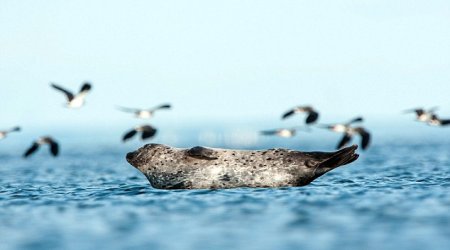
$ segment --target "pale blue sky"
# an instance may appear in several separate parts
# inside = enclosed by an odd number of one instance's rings
[[[209,1],[29,1],[2,0],[0,4],[0,127],[8,127],[16,124],[42,126],[49,124],[68,124],[77,120],[80,125],[108,126],[138,123],[114,109],[114,105],[148,107],[164,102],[173,102],[174,111],[158,113],[155,123],[170,123],[178,126],[208,119],[217,121],[248,120],[275,120],[274,126],[283,126],[278,117],[287,109],[298,104],[312,104],[322,112],[322,121],[343,120],[358,114],[368,117],[395,117],[404,109],[420,105],[441,107],[441,114],[450,116],[450,1],[375,0],[333,1],[245,1],[241,0]],[[64,97],[48,87],[50,81],[78,90],[84,80],[92,81],[94,88],[83,110],[67,110],[62,107]]]

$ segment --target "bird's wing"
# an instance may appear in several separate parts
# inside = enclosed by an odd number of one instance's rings
[[[440,125],[444,126],[449,125],[450,125],[450,119],[443,119],[445,120],[440,120]]]
[[[268,130],[266,131],[261,131],[260,134],[263,135],[276,135],[278,132],[278,130]]]
[[[363,117],[357,117],[347,122],[346,125],[348,125],[359,122],[363,122],[364,121]]]
[[[295,114],[296,113],[296,109],[292,109],[286,112],[282,115],[282,119],[285,119]]]
[[[310,124],[315,122],[317,121],[319,117],[319,113],[315,111],[311,111],[310,113],[309,111],[309,114],[306,119],[306,124]]]
[[[91,90],[92,86],[91,84],[86,82],[86,83],[83,84],[79,92],[79,95],[85,95]]]
[[[141,137],[143,140],[148,139],[154,136],[155,136],[155,135],[157,131],[158,130],[150,126],[145,126],[142,132],[142,136]]]
[[[58,143],[52,140],[50,140],[50,151],[51,153],[54,157],[58,156],[59,152],[59,147]]]
[[[17,126],[13,128],[8,131],[9,132],[17,132],[21,131],[21,128],[18,126]]]
[[[437,111],[438,109],[439,111],[439,107],[437,106],[433,107],[429,109],[428,109],[427,113],[433,113]]]
[[[137,132],[134,128],[133,130],[131,130],[124,135],[122,140],[124,141],[122,142],[125,142],[129,139],[133,137]]]
[[[338,124],[319,124],[315,126],[318,128],[325,129],[331,129],[337,125]]]
[[[118,106],[116,106],[117,109],[123,112],[134,113],[141,111],[139,109],[131,108],[124,107]]]
[[[296,107],[294,108],[289,110],[284,113],[282,117],[281,118],[281,119],[285,119],[297,113],[304,112],[303,107]]]
[[[418,116],[419,116],[425,113],[425,110],[422,108],[413,108],[415,109],[411,109],[403,111],[403,113],[414,113]]]
[[[70,101],[75,98],[74,97],[73,93],[72,93],[69,91],[57,85],[52,83],[51,85],[53,88],[62,92],[65,94],[68,100],[69,101]]]
[[[157,106],[150,109],[149,110],[153,111],[163,109],[171,109],[171,105],[169,104],[163,104],[158,106]]]
[[[30,156],[32,154],[38,150],[39,146],[39,144],[35,142],[34,142],[30,148],[24,153],[23,157],[26,158]]]
[[[352,136],[350,134],[346,133],[345,133],[343,137],[339,143],[337,147],[337,149],[341,149],[342,148],[348,143],[349,143],[352,138]]]
[[[359,133],[361,137],[361,142],[362,148],[363,150],[367,149],[370,143],[371,138],[371,134],[365,130],[364,129],[360,129],[362,130],[359,130]]]

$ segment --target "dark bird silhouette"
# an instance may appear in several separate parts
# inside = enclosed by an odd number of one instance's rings
[[[68,108],[79,108],[83,106],[85,102],[85,98],[86,96],[90,91],[92,87],[90,83],[84,83],[81,88],[78,94],[76,94],[76,95],[69,91],[65,89],[64,88],[52,83],[51,86],[52,87],[57,90],[60,91],[66,95],[67,100],[67,104],[66,104]]]
[[[333,124],[327,125],[319,125],[320,128],[325,128],[330,130],[334,132],[340,133],[344,133],[345,132],[349,129],[352,124],[362,122],[364,121],[363,117],[356,117],[352,119],[351,120],[344,123]]]
[[[133,137],[139,132],[141,132],[141,139],[144,140],[154,137],[157,132],[157,129],[149,125],[141,125],[143,126],[138,126],[131,130],[125,133],[125,134],[122,139],[124,143]]]
[[[434,107],[426,111],[424,108],[418,108],[407,110],[403,113],[415,113],[416,115],[416,120],[422,122],[428,123],[431,119],[434,113],[438,108],[439,107]]]
[[[35,141],[33,143],[29,149],[24,153],[23,157],[26,158],[33,154],[34,153],[43,145],[49,145],[50,149],[50,153],[55,157],[58,156],[59,152],[59,145],[53,138],[46,136],[47,137],[42,137]]]
[[[319,113],[310,106],[298,106],[286,112],[282,115],[282,119],[285,119],[290,117],[294,115],[294,114],[303,113],[307,113],[307,117],[306,118],[305,123],[309,125],[310,124],[314,123],[318,120],[319,116]]]
[[[169,104],[163,104],[152,108],[146,109],[127,108],[125,107],[116,107],[121,111],[131,113],[132,113],[136,116],[135,117],[143,119],[149,119],[153,117],[155,112],[158,110],[171,109],[172,106]]]
[[[22,131],[21,130],[21,128],[17,126],[13,128],[8,130],[0,131],[0,140],[5,138],[7,137],[9,133],[16,132]]]
[[[361,138],[361,146],[363,150],[367,149],[370,143],[371,137],[371,135],[365,128],[361,127],[357,127],[353,128],[351,127],[349,128],[348,128],[340,142],[338,144],[337,149],[341,149],[351,141],[353,136],[356,134],[360,136]]]
[[[345,134],[344,135],[340,142],[338,144],[337,149],[341,149],[342,148],[349,143],[355,134],[361,136],[361,145],[363,150],[367,149],[370,143],[371,137],[370,133],[365,129],[362,127],[352,127],[352,124],[362,122],[364,121],[363,117],[355,117],[349,121],[342,123],[327,125],[322,125],[318,127],[323,128],[324,128],[334,132],[341,133]]]

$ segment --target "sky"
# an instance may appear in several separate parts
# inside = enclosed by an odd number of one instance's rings
[[[450,116],[450,0],[422,1],[403,0],[283,1],[245,0],[209,1],[54,1],[31,1],[1,0],[0,8],[0,128],[6,128],[17,124],[30,127],[109,127],[130,125],[140,122],[114,109],[116,105],[135,107],[150,107],[166,102],[173,103],[173,110],[159,112],[153,122],[160,125],[178,127],[212,122],[220,124],[267,122],[271,126],[285,126],[279,119],[282,113],[293,106],[307,104],[314,105],[321,113],[321,122],[345,121],[356,115],[364,115],[369,122],[375,120],[388,123],[393,119],[405,119],[400,113],[407,108],[439,106],[441,116]],[[73,90],[78,90],[84,81],[91,81],[94,88],[82,110],[68,110],[64,108],[64,96],[49,87],[51,81]]]

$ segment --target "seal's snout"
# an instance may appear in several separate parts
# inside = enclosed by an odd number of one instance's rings
[[[131,152],[126,155],[126,159],[130,164],[134,166],[134,161],[135,163],[137,153],[135,152]]]

